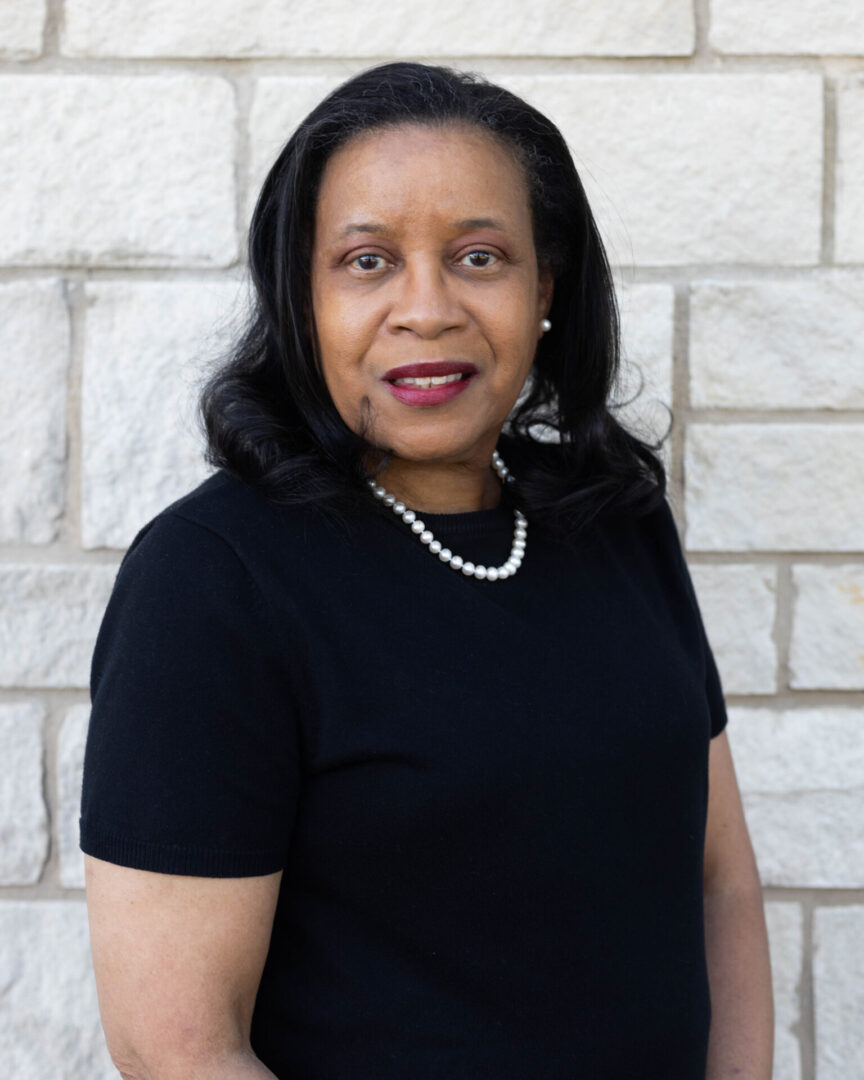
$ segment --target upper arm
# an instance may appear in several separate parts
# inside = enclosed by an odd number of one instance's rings
[[[743,806],[735,772],[727,731],[725,730],[710,740],[709,765],[709,794],[704,853],[704,887],[706,892],[725,890],[758,890],[760,885],[757,867],[745,819]]]
[[[150,872],[117,865],[85,855],[86,883],[92,950],[102,1020],[111,1056],[124,1075],[189,1076],[194,1066],[248,1048],[252,1012],[269,944],[282,872],[253,877],[213,878]]]

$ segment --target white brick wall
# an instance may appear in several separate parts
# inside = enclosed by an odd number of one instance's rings
[[[192,409],[196,385],[225,347],[243,307],[242,260],[247,221],[266,170],[298,121],[338,82],[377,59],[420,56],[487,74],[531,99],[557,119],[571,147],[615,265],[622,316],[624,362],[615,400],[626,400],[644,379],[644,394],[620,412],[624,421],[653,439],[676,418],[664,454],[688,559],[730,706],[729,736],[765,887],[777,1010],[775,1080],[850,1080],[861,1071],[864,1025],[864,390],[864,4],[859,0],[620,0],[403,2],[281,0],[0,0],[0,671],[0,973],[0,1058],[4,1080],[113,1076],[101,1039],[88,957],[77,822],[92,646],[123,549],[147,519],[206,475]]]
[[[811,74],[680,74],[632,76],[514,75],[500,80],[553,117],[569,142],[614,261],[617,265],[739,264],[810,265],[819,261],[823,108],[821,79]]]
[[[864,54],[864,8],[859,0],[834,0],[828,5],[815,0],[797,0],[793,3],[776,0],[712,0],[710,42],[720,53],[739,54]]]
[[[691,402],[696,407],[755,409],[852,409],[864,407],[864,276],[843,274],[817,280],[735,283],[700,283],[691,288],[690,348]]]
[[[128,546],[138,529],[160,510],[203,479],[209,473],[202,460],[203,442],[196,427],[194,399],[203,371],[227,346],[226,331],[234,324],[230,315],[241,313],[243,293],[232,281],[105,282],[86,286],[85,341],[82,384],[82,540],[84,548]]]
[[[12,60],[25,60],[38,56],[42,48],[43,29],[46,16],[46,2],[38,0],[0,0],[0,58]]]
[[[3,749],[0,767],[0,885],[29,885],[39,880],[48,850],[47,816],[42,791],[44,709],[33,701],[0,705],[0,745]]]
[[[736,755],[736,768],[764,885],[864,889],[864,796],[864,729],[860,709],[835,707],[774,709],[735,707],[730,710],[730,739]]]
[[[754,422],[729,424],[692,423],[687,429],[685,475],[688,522],[687,541],[692,550],[719,551],[825,551],[858,552],[864,550],[864,501],[861,497],[862,470],[864,466],[864,424],[791,423],[763,424]]]
[[[0,76],[0,229],[0,265],[193,266],[225,266],[236,257],[233,178],[234,99],[230,83],[220,78],[177,76],[147,77],[72,75]]]
[[[116,1080],[117,1074],[107,1055],[98,1016],[95,985],[90,969],[87,918],[84,902],[71,898],[67,900],[3,901],[0,905],[0,969],[4,974],[2,990],[4,1008],[0,1009],[0,1061],[9,1080]]]
[[[776,1017],[774,1074],[775,1080],[801,1080],[801,1055],[797,1036],[802,1022],[801,998],[800,994],[803,976],[804,944],[804,925],[803,914],[798,904],[770,902],[765,905],[771,955]]]
[[[69,324],[62,286],[58,280],[32,280],[0,284],[0,406],[3,418],[0,434],[0,540],[42,543],[53,541],[64,506],[64,485],[66,477],[66,433],[67,373],[69,358]]]
[[[459,0],[444,0],[435,5],[408,3],[383,6],[371,0],[335,0],[323,6],[314,0],[249,0],[241,6],[231,0],[183,0],[168,6],[161,0],[67,0],[63,52],[72,56],[175,57],[322,57],[452,56],[456,42],[458,56],[594,55],[629,56],[690,54],[693,46],[693,11],[688,0],[620,0],[613,6],[589,0],[575,0],[563,5],[556,0],[542,0],[529,6],[518,0],[485,0],[466,6]]]
[[[864,79],[859,77],[841,80],[837,88],[837,155],[835,247],[837,262],[848,264],[864,262]]]
[[[860,1074],[862,1058],[861,1026],[855,1022],[864,1012],[864,904],[848,905],[818,909],[814,917],[814,960],[813,969],[816,1033],[816,1077],[820,1080],[844,1080]]]

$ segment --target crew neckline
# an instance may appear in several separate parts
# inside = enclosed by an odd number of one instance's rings
[[[440,533],[460,532],[459,533],[475,532],[498,526],[512,527],[514,506],[503,489],[497,507],[468,511],[444,513],[435,513],[414,509],[418,516],[436,536]]]

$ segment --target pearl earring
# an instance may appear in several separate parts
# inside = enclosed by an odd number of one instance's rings
[[[552,323],[548,318],[543,318],[540,322],[541,329],[544,333],[551,329]]]

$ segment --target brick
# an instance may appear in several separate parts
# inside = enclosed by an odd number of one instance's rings
[[[864,263],[864,79],[840,80],[837,89],[837,144],[835,234],[835,258],[838,263]]]
[[[241,6],[228,0],[183,0],[168,6],[162,0],[67,0],[62,52],[73,56],[186,57],[302,56],[375,57],[527,55],[597,55],[626,56],[690,54],[694,44],[692,6],[684,0],[620,0],[614,5],[597,4],[592,0],[573,0],[565,5],[549,0],[526,6],[517,0],[481,0],[467,7],[456,0],[446,0],[434,6],[419,4],[384,5],[378,0],[336,0],[324,6],[311,0],[249,0]]]
[[[43,32],[47,10],[45,0],[27,0],[26,4],[18,0],[0,0],[0,59],[9,60],[25,60],[34,58],[42,54]]]
[[[770,947],[775,1013],[774,1080],[801,1080],[801,1053],[797,1036],[802,1021],[799,997],[803,965],[803,916],[798,904],[782,902],[767,902],[765,908]]]
[[[796,689],[864,689],[864,564],[849,564],[836,566],[800,565],[793,568],[794,595],[793,623],[790,653],[790,686]]]
[[[656,441],[665,434],[669,426],[669,410],[672,404],[672,354],[674,311],[674,290],[669,285],[617,285],[621,320],[622,342],[622,366],[614,398],[623,404],[616,415],[628,428],[652,441]]]
[[[775,693],[777,657],[773,634],[776,592],[776,571],[772,568],[753,566],[693,564],[689,567],[708,636],[718,667],[725,693]]]
[[[85,883],[83,855],[79,846],[79,824],[83,763],[90,708],[84,704],[70,708],[63,720],[59,734],[57,762],[57,776],[59,799],[59,835],[60,881],[63,886],[69,888],[83,888]]]
[[[232,88],[222,79],[199,76],[40,76],[10,76],[0,79],[0,209],[0,263],[9,265],[136,266],[225,266],[236,259],[233,159],[235,109]]]
[[[826,888],[864,888],[864,785],[864,730],[859,709],[827,707],[782,710],[730,708],[729,736],[745,810],[763,883],[767,886]]]
[[[14,1080],[116,1080],[117,1073],[109,1060],[99,1019],[95,982],[92,974],[86,909],[83,901],[3,901],[0,905],[0,969],[3,973],[0,1019],[0,1057],[5,1077]]]
[[[66,380],[69,357],[69,325],[61,281],[29,280],[0,285],[0,409],[3,420],[0,431],[0,541],[46,543],[55,539],[64,505],[66,441]]]
[[[0,745],[4,749],[0,758],[0,885],[26,885],[38,882],[48,853],[47,813],[42,792],[43,766],[43,733],[44,711],[36,702],[0,705]]]
[[[758,4],[750,0],[712,0],[711,15],[710,45],[722,53],[753,54],[798,54],[811,55],[842,54],[851,55],[864,53],[864,9],[859,0],[833,0],[828,6],[815,0],[759,0]]]
[[[615,265],[671,265],[704,263],[779,265],[811,265],[819,260],[821,228],[822,151],[822,81],[816,74],[673,74],[588,76],[574,75],[509,76],[500,80],[548,114],[562,129],[570,147]]]
[[[864,330],[864,276],[843,274],[824,280],[740,283],[701,283],[691,288],[690,341],[690,403],[696,407],[785,408],[864,408],[864,364],[849,361],[860,353]]]
[[[83,465],[82,535],[84,547],[126,548],[136,533],[156,513],[195,486],[210,472],[203,461],[203,440],[197,430],[195,409],[198,386],[210,362],[225,351],[234,316],[242,311],[243,293],[235,281],[106,282],[87,286],[86,338],[82,397]]]
[[[0,612],[0,687],[87,688],[89,681],[89,667],[96,635],[116,576],[116,567],[109,565],[27,565],[5,564],[0,567],[0,594],[4,599]]]
[[[254,206],[268,171],[296,127],[321,100],[348,76],[269,77],[260,79],[256,82],[249,120],[249,158],[247,222],[251,217]]]
[[[847,1080],[860,1075],[862,1055],[862,1027],[864,1023],[864,904],[852,904],[817,908],[814,913],[814,941],[813,974],[814,982],[816,1073],[817,1080]]]
[[[690,423],[685,442],[686,545],[690,550],[724,551],[774,550],[779,551],[864,551],[864,502],[860,499],[861,463],[864,458],[864,426],[852,424],[724,424]]]

